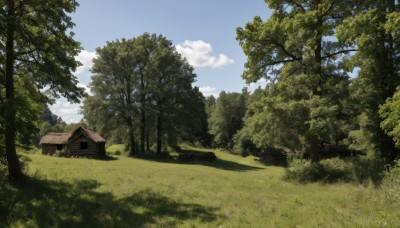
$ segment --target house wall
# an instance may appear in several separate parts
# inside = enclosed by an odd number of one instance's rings
[[[49,155],[54,155],[56,153],[57,149],[57,145],[55,144],[43,144],[41,145],[42,149],[42,154]],[[62,148],[65,149],[66,145],[62,145]]]
[[[97,143],[97,153],[99,154],[96,154],[100,157],[104,157],[106,154],[105,145],[104,141],[103,143]]]
[[[78,155],[76,156],[83,155],[96,155],[97,153],[97,147],[95,143],[90,140],[88,140],[85,136],[81,135],[72,141],[68,144],[68,148],[71,155]],[[81,149],[81,142],[87,142],[87,149]]]
[[[55,152],[57,148],[56,145],[52,145],[46,144],[45,145],[41,145],[42,147],[42,154],[51,155],[53,155]]]

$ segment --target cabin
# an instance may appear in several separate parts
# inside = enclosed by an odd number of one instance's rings
[[[81,125],[76,128],[70,133],[48,133],[47,135],[43,136],[39,143],[42,148],[42,154],[52,155],[59,151],[65,151],[66,154],[70,156],[81,156],[100,157],[105,156],[105,139],[97,133],[90,129]]]

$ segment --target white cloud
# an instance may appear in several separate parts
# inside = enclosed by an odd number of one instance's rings
[[[254,92],[258,87],[265,88],[265,86],[270,82],[265,79],[266,78],[261,78],[261,79],[254,83],[247,84],[247,89],[248,87],[249,92]]]
[[[49,107],[52,112],[63,119],[66,123],[79,123],[83,116],[79,113],[79,112],[81,104],[77,104],[69,103],[66,99],[62,98],[58,100],[57,100],[55,104],[54,104]]]
[[[218,56],[210,56],[213,50],[212,45],[201,40],[193,41],[186,40],[185,42],[180,44],[176,45],[177,52],[187,59],[190,64],[195,67],[209,67],[216,68],[220,67],[234,63],[234,61],[227,56],[223,54],[219,54]]]
[[[211,96],[218,97],[219,93],[216,88],[208,86],[203,86],[205,87],[199,87],[199,91],[205,96],[207,97],[213,95]]]
[[[84,84],[80,83],[78,83],[77,86],[85,89],[85,91],[88,95],[92,96],[93,94],[88,86]]]
[[[93,65],[93,61],[92,60],[97,57],[97,56],[96,52],[91,52],[86,50],[82,50],[75,58],[76,60],[81,62],[82,64],[82,66],[80,66],[76,69],[75,74],[76,75],[78,75],[84,72],[89,70]]]
[[[81,62],[82,66],[78,67],[74,73],[74,75],[78,78],[79,82],[77,86],[85,89],[85,92],[90,95],[92,94],[89,88],[86,84],[90,81],[90,74],[89,70],[93,65],[93,58],[97,57],[96,53],[85,50],[82,50],[75,58],[76,60]],[[50,106],[50,110],[55,114],[63,119],[67,123],[78,123],[83,117],[79,112],[81,104],[77,104],[69,103],[65,98],[61,98],[56,101],[56,103]]]

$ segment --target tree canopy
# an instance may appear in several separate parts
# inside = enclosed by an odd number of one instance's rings
[[[4,141],[8,164],[9,177],[16,180],[21,179],[22,174],[15,148],[16,132],[23,129],[19,128],[25,125],[18,116],[22,116],[24,111],[28,111],[31,107],[26,105],[33,102],[25,101],[24,103],[18,102],[28,97],[20,96],[15,90],[16,81],[22,81],[22,78],[26,78],[25,82],[29,82],[23,88],[29,92],[29,87],[39,93],[41,89],[48,88],[52,95],[56,97],[60,94],[73,102],[78,102],[84,93],[82,88],[77,87],[77,79],[72,73],[78,65],[75,57],[81,49],[79,43],[73,39],[73,33],[69,31],[74,25],[68,14],[74,12],[78,4],[73,0],[58,0],[54,1],[34,0],[2,0],[0,4],[0,56],[0,72],[1,76],[0,85],[1,94],[0,101],[2,108],[1,114],[3,122],[2,129],[5,133]]]
[[[140,36],[130,39],[125,39],[108,42],[105,47],[96,49],[98,56],[94,61],[91,89],[94,95],[89,97],[84,101],[83,112],[86,120],[91,124],[98,127],[100,131],[108,131],[114,129],[121,129],[121,126],[126,126],[128,130],[127,135],[129,142],[131,155],[136,154],[136,141],[137,129],[139,129],[140,141],[140,153],[145,153],[145,143],[149,151],[151,138],[155,140],[157,154],[161,153],[166,138],[171,145],[176,144],[177,138],[192,135],[200,135],[207,130],[207,124],[203,101],[203,97],[197,88],[191,87],[196,76],[193,72],[193,68],[178,54],[170,41],[160,35],[146,33]]]

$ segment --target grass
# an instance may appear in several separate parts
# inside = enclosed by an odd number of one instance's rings
[[[123,144],[114,144],[110,146],[106,148],[106,150],[108,154],[112,155],[116,155],[125,153],[124,151],[125,149],[125,145]]]
[[[31,154],[26,155],[31,161],[28,166],[28,183],[22,189],[1,184],[0,195],[0,227],[135,227],[311,227],[366,227],[397,226],[400,222],[400,208],[394,204],[384,204],[377,188],[341,183],[328,185],[320,184],[297,184],[283,181],[284,169],[280,167],[264,166],[256,162],[252,156],[244,158],[214,150],[219,160],[215,162],[184,163],[172,161],[150,161],[119,156],[114,160],[109,161],[72,158],[60,158]],[[183,146],[183,151],[211,151],[209,150]]]

